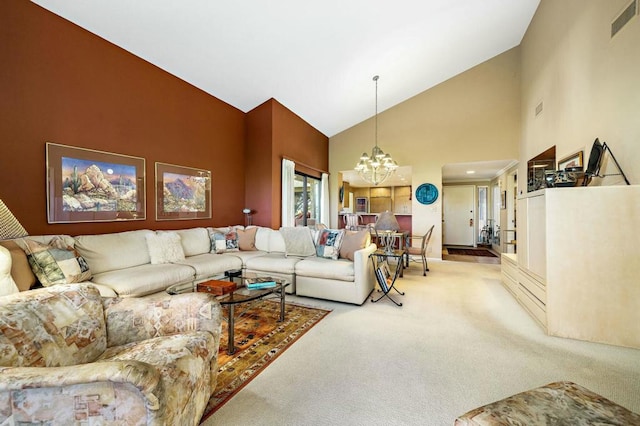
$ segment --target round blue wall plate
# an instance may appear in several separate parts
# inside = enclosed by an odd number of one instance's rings
[[[438,190],[436,186],[430,183],[424,183],[419,185],[415,192],[416,198],[421,204],[429,205],[433,203],[437,200],[438,196]]]

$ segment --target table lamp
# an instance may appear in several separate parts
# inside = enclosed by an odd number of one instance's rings
[[[387,210],[380,214],[375,224],[375,228],[378,233],[382,233],[380,237],[386,253],[389,254],[393,253],[394,233],[400,230],[399,224],[394,214]]]

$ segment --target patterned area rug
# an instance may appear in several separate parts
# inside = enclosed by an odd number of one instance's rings
[[[223,330],[220,341],[220,350],[218,356],[218,373],[216,389],[210,399],[201,421],[205,420],[245,386],[275,359],[305,333],[332,311],[287,303],[285,309],[285,319],[283,323],[278,322],[280,305],[278,301],[265,300],[250,304],[240,317],[236,316],[235,331],[235,340],[236,352],[232,355],[227,355],[227,324],[225,320],[222,326]],[[236,308],[236,315],[242,310],[242,305]]]
[[[448,254],[453,255],[481,256],[482,257],[497,257],[496,255],[488,250],[484,249],[469,249],[451,248],[447,248]]]

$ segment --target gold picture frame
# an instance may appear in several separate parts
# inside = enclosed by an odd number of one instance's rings
[[[569,167],[583,167],[583,149],[573,153],[561,159],[557,163],[557,170],[562,171]]]
[[[47,207],[47,218],[49,224],[58,223],[93,222],[135,220],[146,220],[145,177],[145,162],[144,158],[46,142]]]
[[[156,220],[174,220],[211,219],[211,171],[159,162],[155,162],[156,192]]]

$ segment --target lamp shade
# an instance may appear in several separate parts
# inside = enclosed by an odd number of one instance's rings
[[[9,239],[22,237],[29,235],[25,229],[16,218],[2,200],[0,200],[0,239]]]
[[[383,211],[378,218],[375,224],[375,229],[382,231],[396,231],[400,230],[399,224],[395,216],[392,212],[388,211]]]

